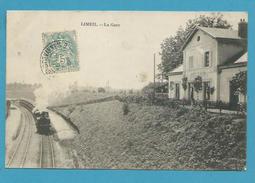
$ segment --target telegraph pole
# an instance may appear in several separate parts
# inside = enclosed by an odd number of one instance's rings
[[[154,75],[153,76],[154,80],[153,81],[154,85],[153,90],[154,88],[153,95],[153,101],[155,99],[156,91],[156,84],[155,80],[156,76],[155,77],[156,72],[155,67],[155,60],[156,54],[154,53],[153,65]]]

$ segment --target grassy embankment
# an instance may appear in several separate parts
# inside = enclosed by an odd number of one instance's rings
[[[144,105],[132,103],[128,104],[129,112],[127,115],[123,115],[123,103],[116,100],[99,103],[74,106],[76,105],[67,106],[56,109],[67,117],[79,128],[80,134],[69,144],[77,156],[79,164],[78,168],[117,168],[124,169],[128,168],[151,169],[231,169],[236,170],[245,168],[246,130],[246,120],[228,115],[211,114],[194,109],[190,110],[179,107],[175,108],[149,105]]]

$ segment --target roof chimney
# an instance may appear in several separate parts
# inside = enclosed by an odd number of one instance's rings
[[[245,19],[240,19],[240,22],[238,24],[238,36],[242,38],[247,38],[247,21],[246,23]]]

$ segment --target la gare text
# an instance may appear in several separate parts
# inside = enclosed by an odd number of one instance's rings
[[[90,22],[81,22],[81,26],[86,27],[120,27],[120,24],[116,23],[104,23]]]

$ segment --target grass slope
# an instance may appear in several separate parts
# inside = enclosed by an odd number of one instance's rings
[[[129,104],[130,111],[127,115],[123,115],[122,107],[123,103],[115,101],[79,106],[66,107],[58,109],[61,113],[70,118],[78,127],[80,131],[80,135],[76,136],[71,144],[72,148],[76,151],[79,158],[81,168],[115,168],[124,169],[128,168],[149,169],[229,169],[238,170],[245,168],[246,130],[246,123],[245,119],[240,119],[227,115],[223,116],[216,114],[205,113],[195,109],[189,110],[182,108],[175,109],[167,107],[157,106],[150,106],[134,104]]]

